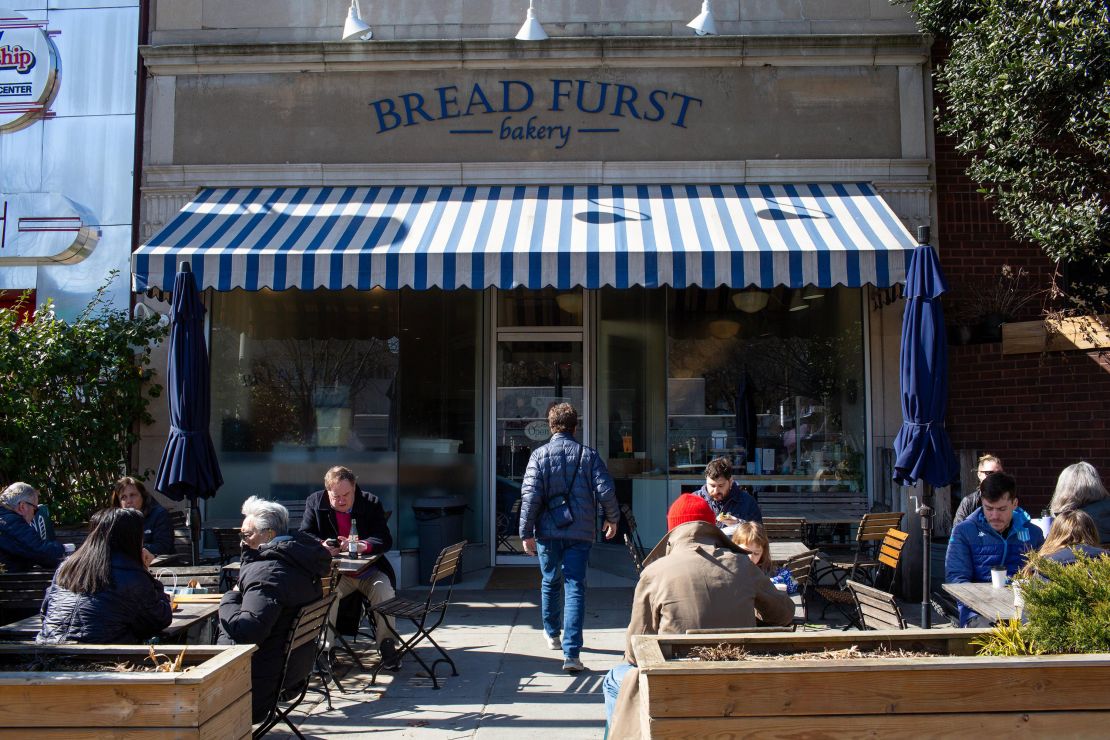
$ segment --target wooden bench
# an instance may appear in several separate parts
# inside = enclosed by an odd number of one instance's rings
[[[52,581],[54,575],[53,571],[34,570],[20,573],[0,573],[0,624],[37,613],[41,607],[45,593]]]
[[[850,534],[850,525],[858,523],[864,514],[868,513],[867,495],[860,492],[819,490],[815,491],[765,491],[757,493],[757,501],[764,518],[792,517],[804,518],[810,531],[807,541],[811,544],[830,544],[836,540],[848,541]]]

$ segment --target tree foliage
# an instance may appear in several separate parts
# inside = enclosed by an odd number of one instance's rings
[[[72,323],[56,317],[50,304],[38,311],[33,320],[20,324],[20,305],[14,310],[0,310],[0,482],[25,481],[36,487],[59,523],[82,521],[96,508],[106,504],[111,483],[126,470],[131,445],[138,439],[138,424],[152,421],[146,409],[150,398],[159,395],[161,387],[150,383],[150,344],[166,335],[156,317],[131,320],[125,312],[109,309],[104,294],[114,275]]]
[[[1104,0],[894,0],[911,4],[923,31],[942,37],[950,44],[950,56],[937,68],[937,87],[945,102],[938,121],[939,130],[956,138],[958,150],[971,156],[968,173],[994,201],[998,216],[1012,228],[1018,238],[1038,243],[1053,259],[1080,262],[1103,269],[1110,265],[1110,5]]]

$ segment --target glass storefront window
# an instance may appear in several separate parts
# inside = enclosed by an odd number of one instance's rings
[[[580,327],[583,322],[583,291],[579,289],[561,291],[550,287],[539,290],[530,290],[522,288],[497,292],[497,322],[499,327]]]
[[[401,324],[400,339],[399,500],[397,528],[401,548],[418,547],[417,526],[412,507],[416,500],[431,496],[459,497],[465,502],[464,535],[470,543],[487,542],[485,487],[479,484],[482,441],[479,431],[482,417],[478,380],[481,376],[480,335],[481,293],[469,290],[446,291],[435,289],[421,291],[405,289],[401,293]]]
[[[378,289],[370,291],[236,291],[214,294],[210,350],[212,373],[211,430],[225,481],[219,494],[208,502],[207,518],[238,523],[240,503],[252,494],[274,499],[302,499],[322,487],[325,470],[336,464],[348,465],[359,477],[361,486],[381,497],[386,510],[396,509],[397,389],[400,344],[398,294]]]
[[[671,475],[698,478],[707,460],[726,455],[734,461],[734,474],[756,476],[753,487],[760,488],[759,477],[778,479],[762,483],[802,490],[818,485],[862,492],[866,425],[864,395],[862,297],[859,289],[836,288],[827,290],[777,288],[771,291],[692,288],[668,291],[668,465]]]

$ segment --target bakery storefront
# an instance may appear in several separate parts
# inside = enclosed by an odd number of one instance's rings
[[[891,290],[903,280],[915,225],[930,223],[931,173],[926,141],[925,43],[919,36],[888,36],[822,43],[809,39],[561,39],[557,58],[510,42],[416,42],[144,47],[150,74],[142,197],[144,241],[132,257],[133,283],[139,299],[155,303],[182,261],[189,261],[209,305],[213,435],[226,483],[206,511],[207,519],[233,519],[246,495],[299,499],[318,487],[328,466],[347,464],[384,500],[402,551],[417,547],[416,501],[431,496],[461,497],[471,567],[521,560],[514,505],[530,451],[549,437],[544,415],[552,402],[567,399],[584,413],[580,437],[602,451],[648,546],[664,531],[666,506],[686,486],[700,485],[704,462],[722,454],[734,458],[737,476],[756,491],[856,494],[869,504],[884,496],[876,471],[898,425],[897,354],[900,311]]]

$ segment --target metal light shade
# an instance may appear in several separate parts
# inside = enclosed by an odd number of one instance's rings
[[[575,292],[561,293],[556,294],[555,299],[557,305],[563,311],[575,315],[581,314],[582,310],[582,294],[576,291]]]
[[[702,5],[702,11],[686,26],[693,29],[697,35],[716,35],[717,31],[715,25],[715,21],[709,0],[703,0]]]
[[[808,309],[811,306],[803,300],[801,291],[795,291],[791,300],[788,310],[791,312],[795,312]]]
[[[802,293],[802,300],[816,300],[824,297],[824,291],[821,289],[814,286],[807,286]]]
[[[358,0],[352,0],[342,34],[342,40],[346,41],[367,40],[372,38],[372,31],[370,26],[361,18],[359,10],[356,4]]]
[[[533,0],[530,0],[526,19],[515,37],[517,40],[528,41],[542,41],[549,38],[542,26],[535,16]]]
[[[767,306],[769,299],[769,294],[759,290],[744,290],[733,295],[731,299],[734,306],[741,311],[748,313],[755,313],[763,309]]]

